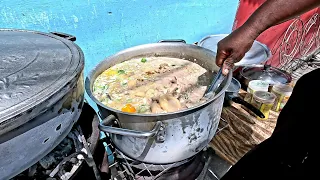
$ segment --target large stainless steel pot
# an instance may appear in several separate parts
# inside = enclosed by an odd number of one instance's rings
[[[119,150],[129,157],[143,162],[157,164],[166,164],[181,161],[191,157],[206,147],[215,134],[219,122],[222,109],[225,92],[232,78],[232,74],[228,75],[223,83],[223,87],[215,96],[205,103],[193,108],[173,113],[159,114],[131,114],[122,112],[104,105],[97,100],[92,94],[92,87],[97,76],[110,67],[114,65],[133,58],[156,56],[174,57],[181,58],[197,63],[208,70],[207,81],[207,85],[211,81],[212,73],[219,69],[215,64],[215,54],[211,51],[198,46],[175,42],[163,42],[158,43],[142,45],[127,49],[107,58],[96,66],[89,74],[85,82],[85,87],[88,94],[97,104],[100,111],[101,118],[105,120],[100,125],[100,129],[105,132],[109,133],[114,143]],[[116,122],[120,128],[110,126]]]
[[[80,48],[74,43],[75,37],[69,35],[56,33],[46,33],[22,30],[0,29],[0,179],[8,179],[20,173],[38,161],[46,155],[62,141],[67,136],[73,125],[78,119],[83,105],[84,89],[83,69],[84,67],[84,57]]]

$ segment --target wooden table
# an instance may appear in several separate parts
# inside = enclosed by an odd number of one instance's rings
[[[221,118],[228,123],[228,126],[219,132],[217,134],[211,141],[210,146],[215,150],[218,155],[229,162],[233,165],[246,153],[255,146],[266,139],[270,137],[275,127],[277,119],[279,113],[271,111],[270,115],[268,120],[259,120],[249,113],[240,105],[235,103],[228,107],[223,107]],[[246,92],[240,90],[240,96],[244,97]]]

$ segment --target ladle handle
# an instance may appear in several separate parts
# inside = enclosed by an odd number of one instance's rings
[[[160,141],[163,139],[164,142],[164,137],[160,137],[163,136],[164,126],[164,125],[161,121],[157,121],[155,125],[151,131],[146,132],[133,130],[120,128],[110,126],[116,119],[117,118],[113,115],[109,115],[109,116],[102,120],[98,126],[101,131],[108,133],[126,136],[136,137],[141,138],[145,138],[152,137],[157,135],[157,139]]]
[[[265,118],[264,114],[261,111],[251,104],[243,100],[242,98],[238,97],[233,97],[232,100],[233,101],[236,103],[240,104],[246,107],[247,108],[259,117],[261,118]]]
[[[207,89],[206,94],[211,92],[215,92],[215,89],[216,91],[218,85],[220,85],[218,82],[218,81],[222,75],[222,67],[221,67],[213,79],[211,83],[209,88]]]

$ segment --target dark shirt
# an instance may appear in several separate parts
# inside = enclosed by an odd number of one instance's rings
[[[277,124],[272,136],[260,144],[250,151],[234,165],[221,180],[250,179],[320,179],[319,175],[320,171],[320,163],[319,158],[320,150],[319,146],[320,142],[320,69],[317,69],[301,77],[296,84],[290,98],[278,117]]]

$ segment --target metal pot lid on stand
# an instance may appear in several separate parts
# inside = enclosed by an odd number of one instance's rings
[[[266,82],[271,85],[280,84],[287,84],[291,82],[292,80],[292,78],[290,74],[284,71],[274,67],[267,65],[263,66],[265,67],[247,67],[243,68],[241,72],[241,76],[250,81],[251,80],[262,80]]]
[[[267,46],[258,41],[254,41],[254,42],[251,48],[239,62],[235,63],[235,66],[250,66],[252,65],[261,64],[267,61],[271,56],[271,52]],[[218,42],[227,36],[229,35],[227,34],[218,34],[216,35],[210,35],[205,37],[201,40],[199,41],[198,45],[205,48],[217,53],[217,46]]]
[[[58,93],[63,93],[61,91],[63,87],[67,86],[70,81],[75,78],[83,71],[84,63],[83,53],[77,45],[72,42],[76,38],[65,34],[46,33],[22,30],[4,29],[0,29],[0,135],[13,129],[35,117],[39,113],[46,111],[46,109],[37,108],[39,112],[31,112],[47,99]]]

